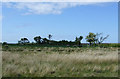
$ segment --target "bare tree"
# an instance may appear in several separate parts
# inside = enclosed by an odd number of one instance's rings
[[[110,36],[108,35],[104,37],[103,36],[102,37],[103,33],[97,33],[96,36],[96,40],[95,38],[96,43],[100,44]]]

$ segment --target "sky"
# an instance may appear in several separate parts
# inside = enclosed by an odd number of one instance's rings
[[[48,38],[48,34],[51,34],[52,36],[52,40],[65,40],[74,41],[76,36],[79,37],[79,36],[83,36],[83,38],[82,42],[85,43],[86,43],[85,37],[87,36],[89,32],[98,33],[103,33],[103,36],[109,35],[108,39],[105,40],[104,43],[117,43],[118,41],[118,3],[116,2],[94,3],[96,2],[82,3],[83,2],[77,3],[70,2],[64,3],[44,2],[45,3],[31,2],[32,3],[26,2],[23,3],[19,2],[4,2],[2,5],[2,42],[15,43],[17,43],[19,39],[24,37],[28,38],[31,42],[34,42],[34,39],[32,39],[36,36],[40,36],[43,38]]]

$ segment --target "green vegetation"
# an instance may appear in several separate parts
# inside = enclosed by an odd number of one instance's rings
[[[62,40],[60,41],[51,40],[52,36],[50,33],[48,36],[48,40],[47,38],[43,38],[40,36],[38,36],[34,37],[34,41],[36,42],[29,43],[31,42],[27,39],[29,38],[21,38],[18,42],[18,44],[23,45],[30,44],[28,45],[34,44],[43,45],[41,46],[46,45],[47,45],[50,46],[48,45],[55,46],[53,45],[63,46],[61,45],[66,46],[77,46],[82,47],[85,45],[81,43],[81,41],[83,38],[83,36],[77,37],[76,36],[75,41]],[[108,35],[105,37],[102,36],[102,33],[97,33],[95,34],[90,32],[88,36],[86,36],[85,40],[86,38],[86,42],[89,42],[89,46],[97,46],[101,45],[104,40],[108,38],[109,35]],[[5,44],[7,44],[7,42],[3,42],[3,46]]]

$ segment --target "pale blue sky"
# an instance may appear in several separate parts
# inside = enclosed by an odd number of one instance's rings
[[[27,37],[31,42],[35,40],[32,39],[36,36],[47,37],[49,33],[53,35],[52,39],[55,40],[69,40],[74,41],[76,36],[78,36],[82,35],[84,38],[82,41],[82,42],[86,42],[85,37],[87,36],[89,32],[98,33],[103,33],[103,36],[110,35],[108,39],[104,42],[109,43],[117,43],[118,41],[118,4],[117,2],[115,3],[92,3],[68,4],[67,3],[63,5],[61,2],[61,4],[43,3],[32,3],[23,3],[3,3],[2,14],[3,17],[2,22],[2,41],[5,41],[11,43],[16,43],[19,39],[23,37]]]

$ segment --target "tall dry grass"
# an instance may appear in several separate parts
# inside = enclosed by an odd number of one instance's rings
[[[22,51],[15,51],[15,48],[14,51],[3,51],[3,69],[3,73],[2,73],[4,77],[15,76],[20,77],[18,76],[29,77],[42,77],[46,76],[71,77],[80,77],[98,76],[113,77],[118,76],[118,50],[115,48],[99,48],[95,49],[85,48],[66,48],[58,47],[60,48],[49,47],[45,47],[43,48],[27,49],[27,48]]]

